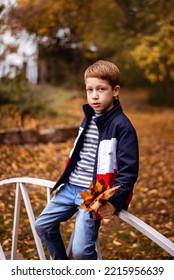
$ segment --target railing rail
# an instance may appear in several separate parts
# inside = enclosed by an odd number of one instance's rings
[[[35,220],[34,215],[31,204],[28,194],[27,188],[24,184],[32,184],[41,186],[46,187],[47,198],[47,202],[51,201],[50,200],[50,189],[54,186],[55,182],[36,178],[23,177],[21,178],[13,178],[0,181],[0,186],[9,184],[16,183],[16,190],[14,212],[14,217],[12,238],[11,259],[17,259],[16,251],[17,251],[18,234],[20,211],[20,207],[21,197],[23,197],[24,202],[30,223],[30,224],[35,242],[38,253],[40,259],[45,260],[45,255],[41,241],[36,232],[34,225]],[[121,210],[118,214],[119,218],[123,220],[138,230],[152,240],[172,256],[174,256],[174,243],[161,234],[150,226],[144,222],[127,211]],[[67,250],[67,254],[70,255],[71,253],[73,237],[73,233],[72,233]],[[6,259],[1,244],[0,245],[0,260]],[[100,248],[98,240],[96,245],[99,257],[101,260],[101,255]]]

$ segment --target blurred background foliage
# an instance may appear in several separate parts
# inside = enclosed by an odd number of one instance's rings
[[[25,71],[21,71],[12,79],[8,76],[6,76],[1,84],[0,91],[0,103],[1,113],[0,111],[1,123],[0,128],[4,126],[2,118],[7,119],[13,118],[13,124],[18,121],[18,125],[13,125],[23,127],[25,126],[25,121],[27,117],[32,116],[33,118],[37,118],[45,116],[49,117],[53,117],[57,115],[56,111],[53,107],[48,104],[45,107],[46,98],[40,98],[45,96],[40,94],[39,93],[39,88],[35,89],[35,88],[31,86],[24,72]],[[8,126],[4,125],[8,128]]]
[[[140,1],[136,0],[108,0],[107,2],[103,0],[98,1],[78,0],[18,0],[16,4],[11,6],[1,19],[1,34],[6,26],[10,27],[13,33],[16,34],[24,28],[31,34],[36,34],[35,39],[38,46],[38,66],[39,72],[38,83],[49,83],[55,85],[60,85],[64,84],[68,87],[78,87],[83,85],[83,73],[85,68],[91,63],[98,59],[106,59],[112,61],[117,64],[121,71],[122,75],[122,85],[132,87],[148,87],[149,91],[149,102],[156,105],[174,105],[174,23],[174,10],[173,8],[174,0],[144,0]],[[0,9],[3,10],[3,4]]]

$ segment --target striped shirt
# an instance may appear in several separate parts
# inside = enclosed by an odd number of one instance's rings
[[[69,180],[70,183],[75,185],[84,187],[89,188],[89,186],[92,181],[93,177],[93,173],[95,160],[98,142],[98,129],[93,119],[97,116],[93,116],[84,136],[84,141],[83,146],[80,152],[80,160],[78,161],[74,170],[70,175]]]

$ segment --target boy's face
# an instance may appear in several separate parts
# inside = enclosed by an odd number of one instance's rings
[[[112,87],[107,80],[100,79],[96,78],[87,78],[86,80],[86,84],[87,100],[89,104],[94,110],[97,113],[104,113],[110,110],[114,105],[114,98],[115,100],[118,96],[119,91],[120,87],[118,85],[113,88]]]

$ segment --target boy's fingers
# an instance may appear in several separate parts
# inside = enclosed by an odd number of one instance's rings
[[[107,202],[105,204],[100,207],[99,208],[98,213],[99,211],[99,214],[105,218],[106,217],[110,217],[114,214],[115,210],[115,208],[111,203]]]

